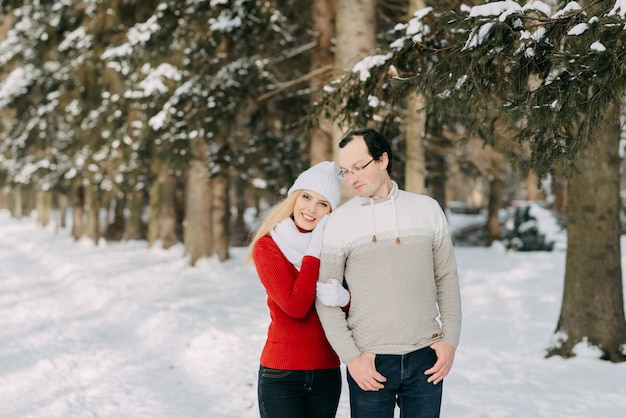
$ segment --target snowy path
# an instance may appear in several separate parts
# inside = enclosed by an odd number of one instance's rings
[[[87,242],[75,243],[70,239],[36,227],[29,220],[13,221],[2,214],[0,218],[0,326],[0,417],[42,416],[57,417],[79,416],[188,417],[205,416],[242,417],[242,410],[256,417],[255,368],[243,368],[245,364],[257,365],[266,319],[262,289],[249,268],[208,261],[195,270],[186,266],[179,247],[169,251],[147,250],[143,242],[117,244],[96,248]],[[231,274],[241,269],[241,279],[236,283],[227,283]]]
[[[232,248],[233,259],[223,264],[214,259],[204,260],[193,268],[187,266],[180,246],[167,251],[146,248],[145,242],[108,243],[97,247],[87,242],[73,242],[67,230],[41,229],[30,219],[16,221],[0,210],[0,418],[47,417],[257,418],[256,383],[259,357],[269,319],[263,291],[252,266],[241,264],[245,248]],[[560,307],[565,253],[557,251],[550,253],[506,253],[496,248],[457,248],[463,298],[464,325],[452,374],[445,380],[443,418],[622,418],[626,407],[626,364],[613,364],[597,360],[593,351],[581,346],[578,358],[567,360],[543,357],[557,320]],[[344,385],[338,418],[348,418],[347,392]]]

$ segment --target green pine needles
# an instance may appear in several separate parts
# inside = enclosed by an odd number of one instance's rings
[[[440,121],[453,120],[462,122],[468,135],[479,135],[489,143],[492,129],[507,129],[510,133],[510,150],[530,149],[527,163],[542,178],[559,164],[567,171],[587,145],[594,142],[594,135],[608,105],[619,104],[626,90],[626,26],[625,11],[613,10],[614,2],[600,1],[583,8],[571,4],[556,12],[550,11],[545,4],[521,6],[511,1],[491,3],[458,11],[439,13],[430,8],[419,11],[409,23],[398,26],[384,37],[388,43],[386,50],[378,53],[384,58],[368,69],[369,77],[363,77],[357,70],[348,71],[328,85],[318,102],[316,116],[322,112],[353,125],[362,125],[368,121],[398,117],[408,92],[415,91],[426,98],[426,113]]]

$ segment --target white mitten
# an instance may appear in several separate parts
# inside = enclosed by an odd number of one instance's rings
[[[317,282],[317,297],[325,306],[334,307],[343,307],[347,305],[350,300],[350,292],[342,286],[336,279],[330,279],[325,282]]]
[[[324,229],[326,224],[328,220],[328,215],[324,215],[310,234],[311,234],[310,241],[304,255],[309,255],[318,258],[320,257],[322,248],[324,233]]]

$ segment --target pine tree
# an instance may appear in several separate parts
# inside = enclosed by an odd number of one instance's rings
[[[110,209],[115,220],[107,226],[106,237],[143,237],[142,202],[148,196],[151,211],[146,234],[150,244],[159,238],[169,247],[183,238],[183,216],[192,223],[211,216],[213,229],[189,226],[199,239],[185,239],[191,259],[212,253],[208,245],[198,253],[201,241],[211,241],[221,258],[227,258],[230,230],[230,192],[232,179],[236,179],[239,201],[245,189],[261,189],[272,202],[308,163],[308,140],[303,136],[304,128],[298,123],[310,105],[310,57],[313,46],[308,10],[294,0],[226,0],[146,1],[87,0],[74,2],[33,1],[0,3],[10,34],[0,47],[0,92],[0,144],[2,179],[19,187],[50,187],[73,193],[74,235],[77,239],[87,231],[94,240],[99,239],[98,208]],[[212,181],[215,187],[186,190]],[[121,219],[128,204],[132,212],[128,219]],[[189,203],[196,207],[197,216],[188,212]],[[213,214],[208,214],[208,206],[222,208]],[[87,224],[83,224],[83,211],[90,213]],[[186,199],[191,196],[206,200],[201,203]],[[189,183],[191,169],[197,181]]]
[[[384,115],[410,91],[416,90],[426,97],[426,110],[441,120],[454,120],[471,133],[477,133],[489,142],[497,129],[508,129],[509,137],[505,146],[514,162],[521,163],[527,148],[530,154],[525,166],[534,170],[542,179],[561,167],[568,176],[570,200],[568,206],[568,258],[563,305],[554,343],[547,355],[573,356],[575,344],[585,341],[600,348],[604,358],[613,361],[625,361],[626,327],[623,304],[619,235],[619,180],[618,176],[619,106],[626,90],[626,3],[619,1],[587,1],[583,7],[571,2],[554,14],[545,3],[535,2],[522,6],[514,2],[498,2],[439,13],[430,8],[419,10],[411,21],[388,34],[389,48],[365,60],[351,72],[329,85],[319,100],[318,112],[338,113],[338,117],[359,125]],[[584,242],[592,243],[593,251]]]

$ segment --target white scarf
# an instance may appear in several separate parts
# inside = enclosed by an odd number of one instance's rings
[[[310,241],[311,235],[310,233],[302,233],[295,224],[292,218],[289,217],[278,223],[270,233],[271,236],[277,245],[285,256],[296,268],[299,271],[301,267],[302,259],[306,251]]]

